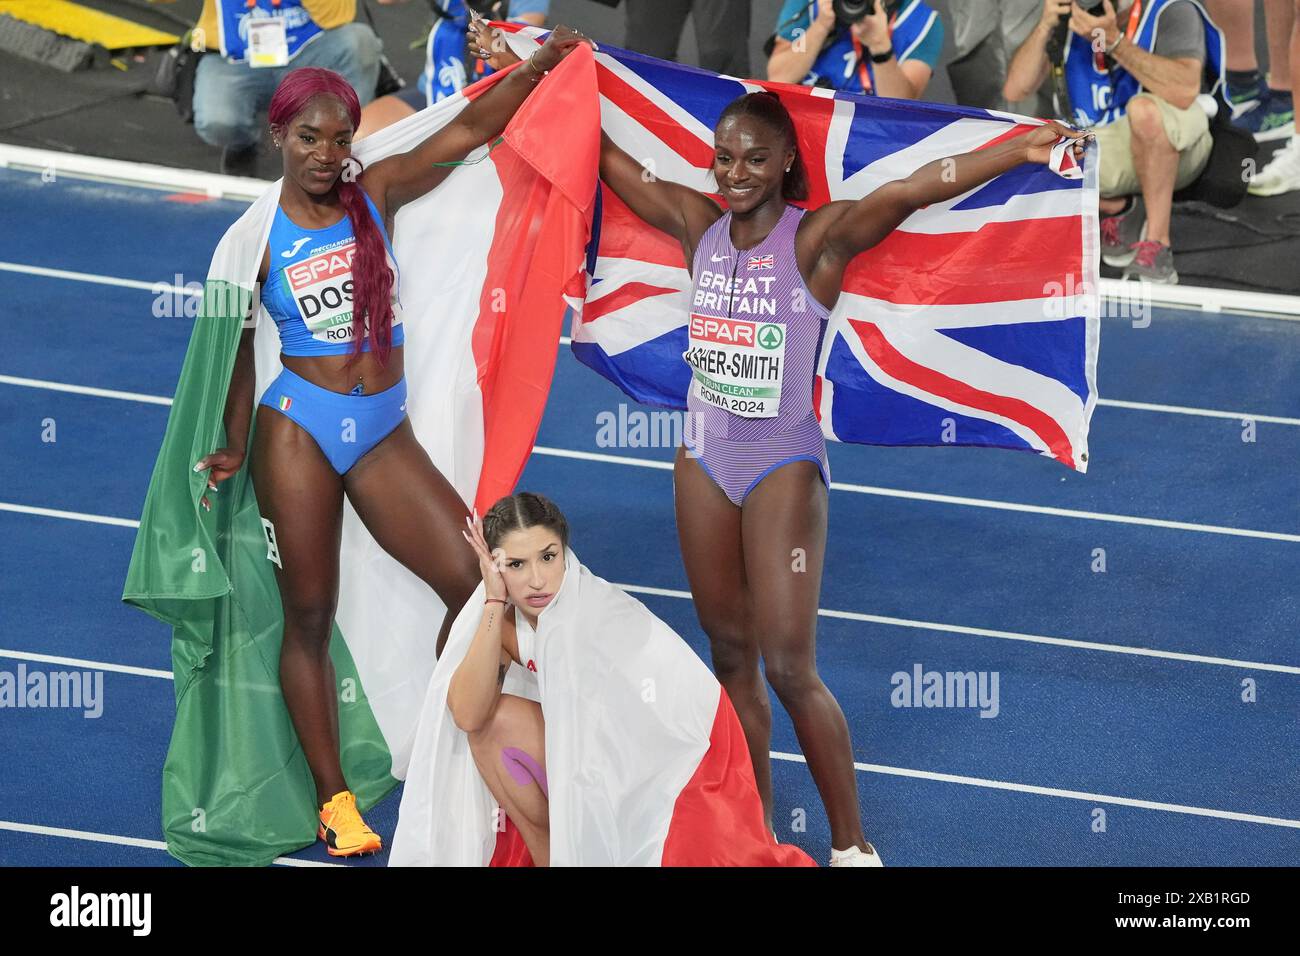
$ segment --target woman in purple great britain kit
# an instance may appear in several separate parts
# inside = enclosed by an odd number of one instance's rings
[[[724,110],[715,129],[714,175],[728,212],[703,191],[645,175],[642,165],[603,135],[601,178],[643,220],[680,241],[693,281],[686,359],[692,370],[687,427],[674,466],[676,518],[683,560],[700,622],[710,641],[714,669],[743,723],[768,821],[771,826],[770,707],[764,676],[787,711],[828,815],[832,840],[831,865],[880,866],[880,856],[862,832],[852,747],[843,712],[816,672],[815,633],[827,526],[829,471],[824,436],[812,404],[812,387],[822,335],[850,260],[881,241],[916,210],[959,195],[1025,162],[1046,163],[1060,136],[1078,139],[1086,135],[1052,122],[987,149],[932,162],[856,201],[834,201],[810,211],[791,204],[809,197],[792,119],[775,93],[741,95]]]

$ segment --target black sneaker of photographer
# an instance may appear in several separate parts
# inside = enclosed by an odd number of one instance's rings
[[[1116,268],[1123,268],[1132,262],[1136,254],[1135,244],[1144,237],[1147,218],[1142,196],[1138,194],[1129,198],[1129,206],[1122,212],[1102,219],[1100,225],[1102,244],[1102,258],[1105,263]]]
[[[1152,240],[1143,240],[1136,243],[1134,247],[1135,253],[1132,264],[1124,270],[1123,279],[1132,278],[1156,283],[1177,284],[1178,276],[1174,268],[1172,248],[1158,241]]]
[[[255,177],[258,151],[256,143],[248,146],[223,148],[220,165],[220,173],[227,175],[250,177]]]

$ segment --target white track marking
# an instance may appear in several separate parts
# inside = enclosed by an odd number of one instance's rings
[[[855,762],[855,768],[859,771],[1031,794],[1192,815],[1296,829],[1300,829],[1300,820],[1290,819],[1117,796],[935,772]],[[803,755],[772,752],[771,757],[778,760],[807,763]]]
[[[164,841],[146,839],[95,832],[6,821],[0,821],[0,831],[8,831],[102,843],[165,851],[167,847]],[[279,857],[272,862],[276,864],[297,867],[334,867],[344,865],[326,862]]]

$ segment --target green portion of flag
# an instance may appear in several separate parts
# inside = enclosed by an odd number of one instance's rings
[[[236,283],[209,279],[188,348],[141,517],[122,599],[171,625],[177,713],[163,773],[163,827],[170,853],[191,865],[263,865],[316,840],[316,790],[280,692],[278,667],[283,618],[280,598],[247,465],[209,494],[206,474],[193,471],[194,462],[225,444],[224,408],[241,330],[252,295]],[[364,811],[395,787],[389,750],[373,715],[345,641],[336,624],[330,649],[340,693],[339,720],[344,775]],[[212,506],[210,513],[198,504],[205,492]]]

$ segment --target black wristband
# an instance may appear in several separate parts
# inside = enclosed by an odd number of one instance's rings
[[[886,62],[894,56],[894,52],[891,45],[891,48],[882,54],[871,54],[871,61],[877,64],[881,64]]]

